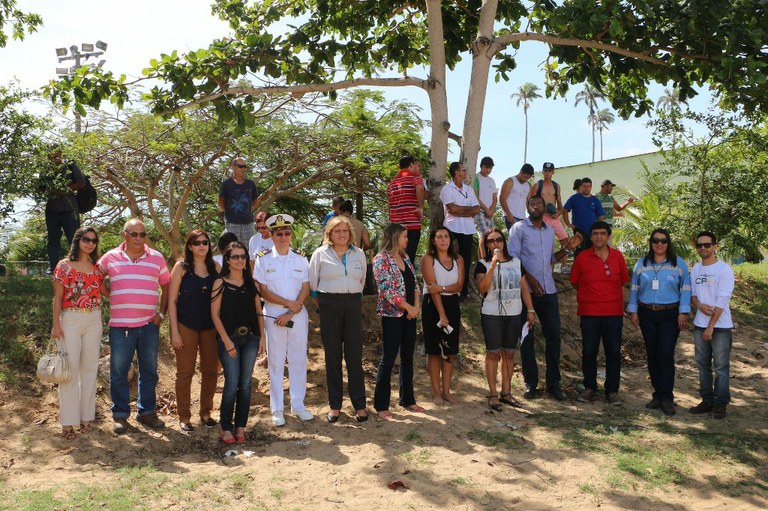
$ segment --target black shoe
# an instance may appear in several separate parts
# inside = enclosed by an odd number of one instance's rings
[[[180,422],[180,428],[181,432],[186,433],[190,433],[194,431],[194,428],[192,424],[187,422]]]
[[[714,419],[716,419],[720,420],[725,418],[726,416],[726,405],[714,405],[716,406],[712,406],[712,415]]]
[[[366,413],[367,414],[363,415],[356,414],[355,417],[356,422],[361,423],[366,422],[368,419],[368,414]]]
[[[508,405],[513,407],[522,408],[523,404],[518,401],[513,398],[512,399],[511,393],[509,394],[502,394],[504,393],[500,394],[500,402]]]
[[[662,408],[662,403],[659,399],[654,397],[654,398],[644,406],[646,407],[644,408],[654,410]]]
[[[329,423],[334,423],[338,422],[340,416],[338,415],[332,415],[328,414],[327,417],[328,424]]]
[[[525,387],[525,391],[523,395],[524,399],[531,400],[536,399],[536,387],[527,385]]]
[[[201,422],[203,426],[209,429],[211,429],[215,427],[218,423],[215,419],[209,417],[205,419],[201,419]]]
[[[703,401],[697,405],[689,409],[689,412],[693,414],[705,414],[709,413],[713,411],[713,407],[711,403],[707,403]]]
[[[486,396],[488,400],[488,405],[491,410],[499,412],[503,409],[501,404],[497,402],[498,403],[491,403],[491,399],[499,399],[498,396],[494,395],[488,395],[490,396]]]
[[[666,401],[661,401],[660,406],[661,409],[664,414],[668,416],[672,416],[676,414],[675,406],[673,401],[668,401],[664,400]]]
[[[614,393],[606,393],[606,402],[610,405],[612,405],[617,406],[622,405],[623,402],[620,397],[619,397],[617,392],[612,392]]]
[[[137,421],[141,424],[151,429],[157,430],[165,428],[165,423],[155,414],[154,414],[137,417]]]
[[[560,387],[548,387],[546,390],[547,394],[548,394],[558,401],[566,401],[567,397]]]
[[[129,427],[126,419],[115,419],[112,430],[115,434],[120,435],[127,433]]]

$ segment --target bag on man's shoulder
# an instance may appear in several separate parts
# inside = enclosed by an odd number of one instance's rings
[[[80,214],[87,213],[94,209],[98,202],[97,191],[93,186],[88,175],[84,174],[85,186],[76,192],[76,196],[78,211]]]

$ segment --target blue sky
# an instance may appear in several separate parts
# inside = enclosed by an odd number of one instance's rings
[[[41,1],[20,0],[17,5],[23,10],[37,12],[43,16],[45,26],[22,42],[10,41],[7,47],[0,50],[0,83],[6,84],[15,76],[25,88],[39,87],[55,76],[55,68],[67,65],[57,63],[54,49],[102,39],[109,44],[105,68],[137,77],[152,57],[175,50],[182,52],[205,47],[212,39],[228,34],[228,26],[210,15],[210,0],[134,0],[128,5],[116,2],[86,2],[81,0]],[[488,87],[481,141],[481,156],[491,155],[497,164],[493,175],[499,181],[518,172],[522,162],[524,130],[524,113],[509,96],[523,83],[530,81],[544,88],[541,66],[546,56],[546,46],[536,42],[524,42],[518,53],[518,68],[512,72],[510,81],[495,83],[492,76]],[[566,99],[540,99],[533,102],[529,110],[529,134],[528,159],[538,171],[544,161],[552,161],[558,167],[591,161],[591,128],[587,122],[587,108],[582,105],[574,109],[574,96],[582,87],[577,85]],[[646,126],[647,118],[624,120],[618,118],[604,137],[605,160],[656,150],[651,141],[651,132]],[[466,59],[448,76],[449,116],[453,132],[461,133],[467,96],[471,58],[468,53]],[[427,95],[421,89],[394,88],[385,90],[390,99],[405,99],[422,106],[422,117],[429,118]],[[708,95],[703,94],[690,104],[697,109],[705,108]],[[663,86],[652,86],[650,96],[655,101],[663,92]],[[451,141],[449,161],[459,158],[458,147]],[[417,76],[426,74],[415,69],[411,74]]]

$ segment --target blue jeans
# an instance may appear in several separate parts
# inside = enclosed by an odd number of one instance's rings
[[[546,388],[560,388],[561,377],[559,368],[561,347],[560,328],[561,324],[559,311],[558,294],[545,294],[539,297],[532,295],[533,307],[537,314],[545,340]],[[524,383],[532,388],[537,388],[539,374],[536,356],[533,329],[521,345],[520,354]]]
[[[678,308],[659,311],[654,311],[642,307],[638,309],[639,324],[645,343],[647,356],[648,370],[654,391],[653,398],[663,401],[674,401],[673,391],[675,378],[675,364],[674,355],[679,334],[678,321]]]
[[[65,253],[67,253],[71,244],[75,232],[80,226],[80,220],[77,211],[55,212],[57,211],[46,211],[45,216],[47,235],[47,251],[49,262],[49,267],[51,271],[55,268],[58,262],[61,258],[61,235],[63,231],[68,243]]]
[[[218,352],[224,375],[224,386],[220,409],[220,422],[222,431],[233,431],[233,413],[234,415],[234,427],[245,427],[249,416],[251,393],[251,382],[254,366],[258,354],[260,338],[253,334],[248,334],[244,336],[232,336],[231,338],[235,345],[237,353],[235,357],[230,357],[221,339],[217,337]]]
[[[140,327],[109,327],[110,357],[110,395],[112,402],[112,414],[114,419],[127,419],[130,415],[130,392],[128,374],[135,352],[138,359],[138,389],[137,406],[138,416],[145,416],[155,414],[156,402],[156,387],[158,380],[157,366],[159,342],[159,327],[152,322]]]
[[[597,391],[597,358],[601,339],[602,339],[606,362],[606,377],[604,387],[606,394],[618,392],[620,381],[620,367],[621,361],[620,354],[623,316],[582,316],[580,321],[583,340],[582,365],[584,387]]]
[[[408,320],[404,314],[400,317],[382,317],[383,345],[382,357],[377,371],[374,395],[374,408],[378,411],[388,410],[390,406],[391,388],[391,373],[399,350],[400,354],[399,385],[399,406],[407,407],[416,404],[413,386],[413,358],[416,336],[416,319]]]
[[[732,330],[728,328],[715,328],[711,341],[703,341],[704,328],[694,327],[695,359],[699,371],[700,395],[704,402],[714,405],[726,405],[730,402],[729,377],[729,360],[732,343]],[[713,369],[715,374],[713,383]]]

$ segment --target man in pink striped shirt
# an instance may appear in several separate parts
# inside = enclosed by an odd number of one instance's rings
[[[165,423],[156,415],[157,362],[159,345],[159,326],[164,319],[168,304],[168,291],[170,276],[165,259],[160,252],[146,246],[147,232],[141,219],[131,219],[125,225],[122,234],[124,241],[120,246],[105,253],[99,262],[109,276],[110,319],[109,324],[110,356],[110,392],[114,422],[113,431],[117,434],[125,434],[128,429],[127,420],[130,414],[130,396],[128,374],[135,352],[138,359],[138,377],[137,422],[153,429],[162,429]]]

